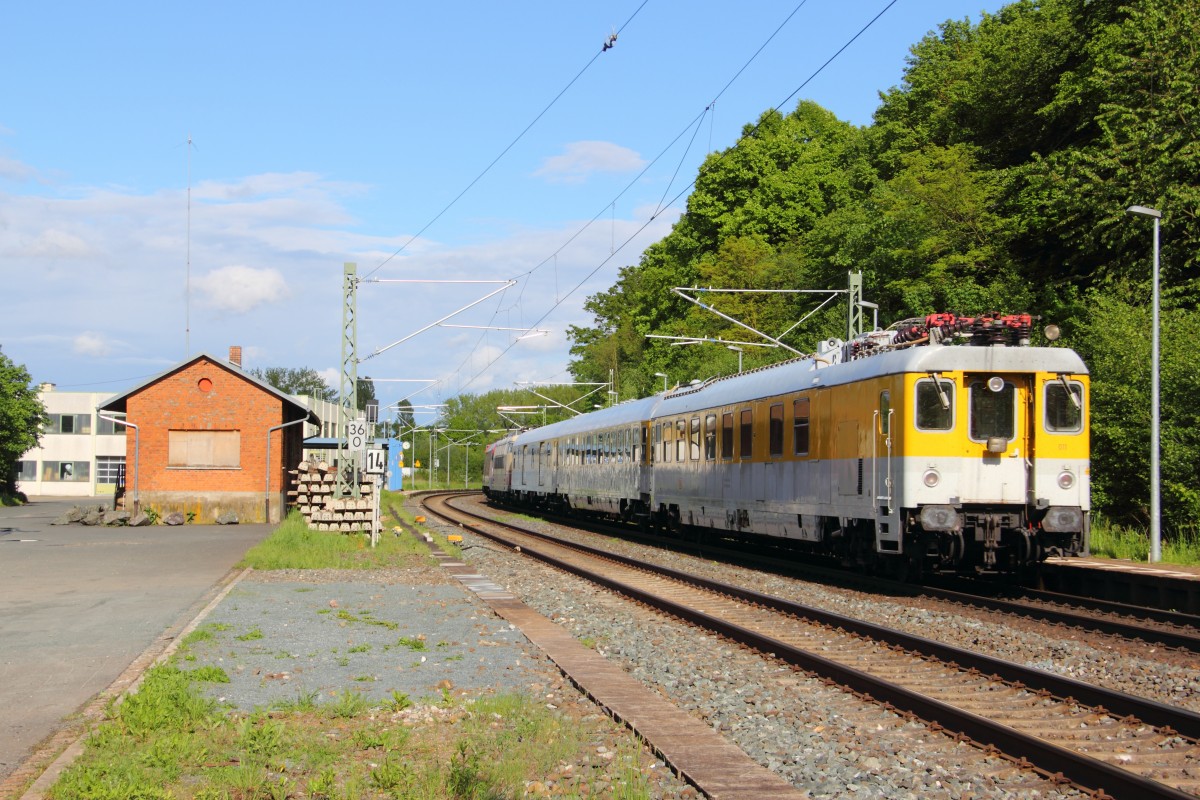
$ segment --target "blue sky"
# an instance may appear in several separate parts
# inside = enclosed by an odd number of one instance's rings
[[[851,123],[869,125],[880,92],[900,83],[909,48],[946,19],[978,18],[1001,4],[917,0],[808,0],[804,3],[640,0],[545,2],[511,3],[229,3],[9,3],[0,40],[0,345],[7,356],[63,390],[118,392],[200,351],[226,356],[230,344],[243,346],[245,367],[313,367],[335,382],[340,357],[342,264],[356,262],[360,276],[403,280],[518,281],[514,286],[447,321],[476,328],[436,327],[371,358],[365,357],[486,295],[501,283],[363,283],[358,298],[360,374],[379,378],[380,399],[388,403],[423,386],[398,379],[439,379],[414,404],[534,380],[568,380],[566,328],[591,322],[581,305],[670,229],[703,156],[729,146],[765,109],[810,98]],[[484,326],[527,328],[535,323],[548,334],[517,341],[518,331],[482,330]],[[879,13],[883,15],[814,79],[809,77]],[[616,30],[619,38],[606,53],[600,46]]]

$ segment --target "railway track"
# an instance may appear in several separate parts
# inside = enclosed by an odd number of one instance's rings
[[[644,603],[866,695],[894,709],[998,751],[1035,770],[1110,796],[1179,798],[1200,796],[1200,715],[1007,662],[816,609],[573,544],[568,546],[544,535],[494,521],[466,521],[469,514],[437,498],[425,498],[430,511],[481,534]]]
[[[1055,592],[1013,588],[1021,594],[1013,598],[1001,595],[1009,588],[979,581],[951,580],[918,586],[875,576],[868,576],[789,558],[752,553],[717,543],[697,545],[653,534],[635,533],[629,528],[596,521],[545,515],[547,519],[604,535],[609,535],[653,546],[691,551],[703,556],[761,569],[766,569],[848,588],[860,587],[873,593],[883,592],[900,597],[922,597],[971,608],[1016,616],[1085,632],[1102,634],[1125,640],[1141,641],[1153,646],[1200,654],[1200,616]]]

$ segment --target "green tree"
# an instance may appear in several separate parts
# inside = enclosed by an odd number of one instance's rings
[[[361,377],[357,379],[355,404],[356,408],[365,411],[368,403],[373,402],[378,403],[375,387],[373,380],[369,377]]]
[[[48,421],[44,406],[38,397],[36,388],[31,384],[31,376],[24,366],[15,363],[0,351],[0,497],[8,498],[16,495],[15,477],[17,463],[25,453],[39,444],[42,426]]]
[[[1151,309],[1138,288],[1123,287],[1119,293],[1090,292],[1071,343],[1088,362],[1092,375],[1091,430],[1092,446],[1092,494],[1094,507],[1119,523],[1147,525],[1149,520],[1150,396]],[[1200,311],[1166,308],[1161,318],[1160,390],[1161,398],[1161,483],[1162,515],[1165,534],[1195,526],[1200,517],[1200,410],[1194,400],[1200,390],[1200,374],[1193,366],[1196,351],[1200,350]]]
[[[336,393],[316,370],[309,368],[268,367],[249,369],[249,374],[288,394],[309,396],[331,402],[336,401]]]

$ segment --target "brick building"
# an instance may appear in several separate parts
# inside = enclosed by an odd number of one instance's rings
[[[209,523],[225,512],[235,512],[240,522],[280,521],[291,479],[288,470],[301,461],[304,422],[320,424],[307,405],[242,371],[240,348],[231,348],[229,362],[203,352],[99,405],[99,412],[123,414],[126,422],[126,497],[163,514],[177,511],[192,515],[196,523]]]

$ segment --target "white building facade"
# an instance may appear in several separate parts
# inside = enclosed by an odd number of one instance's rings
[[[109,397],[111,393],[56,392],[53,384],[43,384],[37,393],[49,417],[49,424],[43,429],[40,446],[27,452],[17,464],[18,490],[28,496],[98,497],[111,496],[123,478],[126,459],[126,439],[124,427],[97,415],[96,407]]]

